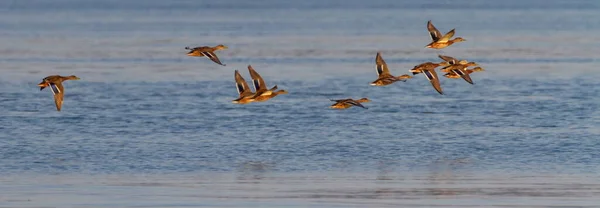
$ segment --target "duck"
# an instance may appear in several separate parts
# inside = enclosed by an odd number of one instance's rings
[[[267,89],[264,79],[255,71],[251,65],[248,65],[248,69],[250,74],[253,81],[253,84],[255,91],[254,95],[251,97],[252,101],[261,102],[268,100],[278,95],[284,94],[288,94],[289,93],[285,90],[274,91],[278,89],[277,85],[276,85],[270,89]]]
[[[232,103],[241,104],[245,104],[255,101],[251,98],[255,95],[254,94],[245,80],[241,75],[238,70],[234,70],[234,77],[236,84],[236,86],[239,96],[238,98],[232,101]]]
[[[205,46],[190,48],[192,47],[185,47],[186,50],[191,50],[186,54],[189,56],[199,57],[203,57],[203,56],[208,58],[219,65],[226,66],[226,65],[221,63],[221,62],[217,56],[214,52],[219,50],[223,50],[228,49],[228,47],[224,45],[221,44],[214,47]]]
[[[445,74],[442,76],[452,79],[457,79],[462,77],[454,72],[449,72]],[[468,74],[470,74],[474,72],[474,71],[470,69],[468,69],[464,71]]]
[[[458,64],[454,64],[449,66],[448,67],[449,72],[443,76],[450,78],[453,78],[457,76],[461,77],[467,82],[471,84],[474,84],[469,74],[473,72],[473,70],[466,70],[467,66]]]
[[[66,76],[55,75],[51,75],[44,78],[43,79],[38,85],[40,87],[40,91],[47,87],[50,87],[52,94],[53,92],[56,107],[57,111],[61,111],[64,95],[64,88],[62,82],[66,81],[67,80],[79,80],[80,78],[74,75]]]
[[[439,58],[445,61],[443,63],[442,61],[442,66],[446,66],[456,64],[467,65],[468,67],[473,66],[479,66],[477,63],[468,61],[466,60],[459,60],[453,57],[449,56],[442,55],[438,55]]]
[[[379,78],[372,82],[371,81],[371,85],[376,86],[383,86],[391,84],[395,82],[400,81],[406,82],[406,80],[412,78],[412,76],[405,74],[397,77],[390,74],[388,67],[386,63],[382,57],[380,52],[378,52],[376,56],[376,70],[378,77]]]
[[[438,56],[439,58],[445,61],[440,63],[443,65],[440,65],[445,67],[441,69],[441,72],[450,72],[449,67],[449,66],[457,64],[466,66],[467,67],[476,66],[480,68],[478,64],[474,62],[470,62],[466,60],[459,60],[449,56],[439,55]]]
[[[437,63],[429,62],[426,62],[422,63],[413,67],[413,69],[426,68],[432,68],[434,69],[440,66],[444,65],[443,62]],[[414,75],[422,73],[422,70],[410,70],[412,73]]]
[[[440,64],[436,64],[431,62],[426,62],[416,66],[412,69],[409,71],[413,73],[413,75],[416,74],[423,73],[428,80],[429,80],[433,87],[439,94],[443,95],[443,93],[442,89],[440,85],[439,79],[435,70],[436,67],[440,66]]]
[[[367,98],[362,98],[358,100],[354,100],[354,99],[349,98],[347,99],[342,99],[336,100],[330,99],[330,101],[336,102],[330,106],[330,108],[337,109],[345,109],[349,108],[353,106],[357,106],[365,109],[369,109],[360,103],[369,102],[371,101]]]
[[[461,78],[462,77],[454,72],[450,71],[447,73],[443,75],[448,78],[455,79]],[[484,71],[484,69],[480,67],[475,67],[471,69],[467,69],[464,71],[468,74],[472,74],[470,73]]]
[[[460,42],[466,41],[467,40],[461,37],[456,37],[455,39],[449,40],[454,36],[455,32],[455,28],[451,30],[443,36],[441,34],[437,28],[431,23],[430,19],[427,24],[427,28],[430,34],[432,41],[432,42],[427,45],[426,48],[441,49],[445,48],[455,43]]]

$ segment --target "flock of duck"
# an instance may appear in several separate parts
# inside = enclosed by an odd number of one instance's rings
[[[459,60],[449,56],[438,55],[443,61],[438,63],[426,62],[415,66],[408,71],[415,75],[423,73],[438,93],[443,95],[443,92],[435,69],[441,66],[441,72],[445,73],[443,76],[448,78],[455,79],[461,78],[470,84],[474,84],[469,74],[485,70],[476,63],[465,60]],[[277,84],[268,90],[263,78],[254,70],[252,66],[248,65],[248,70],[251,77],[254,88],[254,93],[238,70],[235,70],[234,77],[239,97],[231,102],[238,104],[245,104],[253,102],[263,102],[279,95],[289,93],[285,90],[278,90]],[[49,86],[53,94],[57,111],[61,111],[64,95],[64,87],[62,83],[67,80],[79,80],[80,78],[74,75],[68,76],[52,75],[44,78],[38,85],[41,90]],[[376,71],[379,77],[370,84],[374,86],[385,86],[400,81],[406,82],[407,79],[413,78],[413,76],[406,74],[399,76],[392,76],[386,63],[382,57],[379,51],[376,56]],[[427,27],[432,40],[425,48],[440,49],[445,48],[455,43],[467,41],[459,36],[451,40],[455,33],[455,29],[451,30],[442,36],[438,29],[428,20]],[[190,51],[186,55],[196,57],[206,57],[219,65],[226,66],[219,59],[214,52],[227,49],[229,47],[222,45],[218,45],[214,47],[205,46],[193,48],[187,47],[185,49]],[[336,102],[329,107],[337,109],[345,109],[354,106],[365,108],[361,103],[370,102],[369,98],[363,98],[356,100],[349,98],[347,99],[330,100]]]

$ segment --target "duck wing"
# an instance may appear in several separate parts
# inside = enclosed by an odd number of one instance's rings
[[[431,19],[427,24],[427,28],[430,34],[432,41],[435,42],[439,40],[442,36],[440,32],[431,22]]]
[[[453,29],[447,33],[436,42],[443,43],[445,43],[449,41],[451,37],[452,38],[453,37],[455,33],[455,29]]]
[[[238,70],[235,70],[234,75],[237,90],[240,97],[248,96],[248,95],[252,94],[252,92],[244,78],[241,75]]]
[[[227,65],[221,63],[221,62],[215,53],[211,51],[204,51],[200,52],[200,53],[214,62],[220,65],[225,66]]]
[[[57,111],[61,111],[61,107],[63,102],[64,92],[64,88],[62,84],[63,83],[51,83],[50,86],[54,95],[55,105],[56,105]]]
[[[469,74],[465,69],[466,67],[464,68],[458,68],[452,69],[452,73],[453,72],[459,75],[467,82],[471,84],[474,84]]]
[[[423,72],[428,80],[429,80],[433,87],[439,94],[443,94],[442,88],[441,88],[437,74],[434,69],[425,69],[427,70],[423,70]]]
[[[378,52],[376,56],[376,71],[379,77],[380,78],[381,78],[386,75],[390,75],[390,73],[388,67],[386,63],[382,57],[380,52]]]
[[[451,65],[457,64],[458,62],[458,60],[454,58],[449,56],[439,55],[438,56],[438,57],[447,62]]]
[[[250,66],[252,65],[248,65],[248,69],[250,74],[253,81],[253,85],[257,94],[260,92],[264,92],[267,91],[266,85],[264,79]]]
[[[368,109],[359,102],[355,100],[350,99],[350,100],[345,101],[344,103],[360,107],[366,109]]]

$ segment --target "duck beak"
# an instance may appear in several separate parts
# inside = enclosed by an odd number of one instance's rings
[[[370,83],[370,85],[375,86],[377,85],[374,83]]]

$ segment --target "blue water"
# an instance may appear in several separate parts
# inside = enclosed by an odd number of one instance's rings
[[[499,206],[516,207],[549,206],[577,196],[581,206],[598,205],[600,158],[600,107],[597,66],[600,62],[600,38],[590,35],[600,33],[600,1],[390,1],[241,1],[127,1],[57,0],[53,1],[2,1],[0,7],[0,161],[0,207],[71,206],[82,207],[137,207],[141,206],[186,207],[358,207]],[[463,80],[442,78],[443,96],[436,93],[422,74],[410,80],[383,87],[368,86],[376,78],[374,60],[380,50],[393,75],[405,74],[413,66],[426,61],[438,61],[437,55],[442,54],[479,62],[486,71],[471,74],[476,85],[470,85]],[[237,68],[248,81],[247,64],[252,64],[270,86],[275,85],[290,92],[263,103],[240,105],[230,103],[237,95],[232,74]],[[56,112],[51,93],[36,86],[44,76],[77,74],[82,80],[65,81],[65,97],[62,112]],[[425,27],[429,19],[443,32],[456,28],[456,35],[468,40],[442,50],[423,48],[430,40]],[[438,191],[429,191],[431,183],[414,185],[431,179],[423,175],[437,175],[448,172],[460,178],[443,179],[444,184],[465,183],[459,187],[448,187],[456,198],[439,202]],[[230,48],[217,53],[225,67],[204,58],[186,57],[184,47],[224,44]],[[354,183],[377,189],[384,185],[384,192],[396,196],[408,194],[425,201],[396,197],[365,197],[362,189],[355,192],[347,187],[353,174],[359,175]],[[370,98],[368,109],[329,110],[329,99]],[[189,192],[178,187],[188,184],[214,184],[193,188],[194,192],[208,193],[186,204],[174,204]],[[153,204],[144,199],[157,197],[144,186],[171,196]],[[95,195],[94,202],[75,203],[69,199],[80,195]],[[238,182],[247,178],[264,192],[254,192]],[[503,194],[494,186],[514,185],[515,194]],[[114,197],[132,192],[149,192],[126,200]],[[263,196],[278,194],[295,199],[286,202]],[[588,189],[578,189],[568,184],[592,184]],[[544,190],[564,190],[563,195],[546,194]],[[137,181],[143,175],[159,185]],[[44,203],[45,195],[55,195],[55,201]],[[349,202],[338,204],[339,198],[356,198]],[[210,190],[222,188],[227,191],[212,194]],[[533,191],[527,187],[547,184]],[[310,187],[297,191],[299,183]],[[570,191],[581,191],[581,195],[569,195]],[[324,185],[320,177],[330,177]],[[415,186],[415,190],[397,190]],[[121,189],[111,190],[115,183]]]

